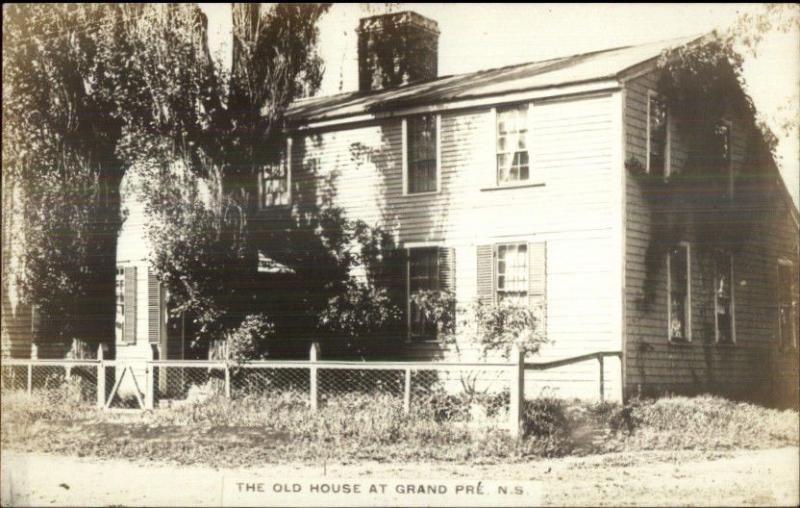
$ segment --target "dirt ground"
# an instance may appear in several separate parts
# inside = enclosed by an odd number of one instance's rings
[[[537,480],[542,482],[542,503],[551,506],[577,505],[762,506],[799,506],[800,450],[796,447],[767,450],[723,452],[713,454],[694,452],[642,452],[543,460],[525,463],[498,465],[379,463],[269,465],[255,469],[235,469],[215,470],[211,468],[96,459],[13,452],[2,452],[2,506],[48,506],[93,505],[115,506],[220,505],[224,479],[243,475],[268,479],[291,479],[314,478],[333,480],[380,478],[463,480]]]

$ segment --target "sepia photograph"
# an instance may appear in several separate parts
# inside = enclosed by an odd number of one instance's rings
[[[181,3],[3,4],[2,193],[2,308],[0,362],[0,506],[26,506],[799,506],[800,500],[800,10],[798,4]]]

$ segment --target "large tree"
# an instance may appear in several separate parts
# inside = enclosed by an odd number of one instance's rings
[[[320,62],[316,53],[317,21],[328,5],[233,5],[235,50],[233,71],[227,75],[215,67],[208,53],[206,18],[194,4],[5,5],[3,43],[3,154],[4,212],[11,208],[12,187],[22,202],[15,227],[24,231],[21,282],[26,300],[37,304],[52,326],[45,333],[59,336],[103,339],[113,336],[113,291],[117,233],[120,225],[119,184],[126,169],[142,166],[150,178],[143,187],[153,221],[152,238],[157,240],[154,261],[159,275],[170,285],[178,304],[198,312],[215,311],[245,277],[241,267],[255,267],[255,249],[246,240],[247,218],[254,205],[255,170],[271,155],[265,148],[280,125],[282,110],[303,91],[314,90],[320,80]],[[206,249],[190,251],[192,259],[174,255],[189,228],[176,235],[173,225],[200,230]],[[228,265],[228,276],[205,283],[197,277],[219,258]],[[210,192],[211,199],[199,199],[192,179]],[[186,188],[174,185],[181,175]]]

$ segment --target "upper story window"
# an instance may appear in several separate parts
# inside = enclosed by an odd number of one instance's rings
[[[656,95],[651,93],[648,97],[647,114],[647,172],[651,174],[668,176],[670,172],[669,163],[669,151],[668,113],[665,101]]]
[[[715,126],[714,133],[714,145],[712,148],[714,151],[713,156],[722,165],[721,170],[724,174],[722,177],[722,183],[724,187],[724,193],[729,198],[733,197],[733,176],[731,138],[731,126],[729,122],[721,122]]]
[[[406,194],[430,192],[438,191],[438,148],[437,135],[439,120],[437,115],[430,114],[428,115],[417,115],[404,120],[406,143]]]
[[[733,255],[727,252],[717,252],[715,258],[714,296],[715,318],[715,327],[716,341],[719,343],[727,343],[731,344],[735,342],[735,337],[733,271]]]
[[[528,299],[528,277],[529,273],[528,264],[528,246],[525,242],[516,244],[502,244],[497,246],[496,286],[497,302],[509,301],[517,305],[527,305]]]
[[[793,263],[787,260],[782,259],[778,261],[777,281],[778,293],[777,297],[778,303],[778,321],[780,348],[789,348],[797,346],[798,307],[797,294],[797,286],[796,275]]]
[[[286,155],[291,149],[291,139],[288,139],[285,146],[276,149],[276,153],[273,161],[263,165],[260,169],[258,177],[259,191],[259,200],[260,208],[264,209],[276,206],[286,206],[290,204],[290,182],[291,176],[289,159]]]
[[[669,299],[668,310],[669,340],[682,342],[691,340],[691,294],[690,281],[691,277],[690,258],[690,244],[682,242],[670,251],[667,258],[668,284],[668,295]]]
[[[497,165],[497,185],[528,181],[530,177],[529,155],[527,143],[528,127],[528,105],[524,104],[508,108],[498,109],[496,115],[496,143]]]

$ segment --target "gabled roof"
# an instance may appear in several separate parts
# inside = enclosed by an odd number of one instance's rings
[[[547,88],[616,78],[633,67],[658,57],[662,51],[689,43],[699,37],[691,36],[633,46],[628,46],[468,73],[442,77],[432,80],[370,93],[352,92],[323,97],[305,99],[294,102],[287,111],[287,118],[290,123],[306,123],[390,110],[411,106],[438,104],[453,101]]]

